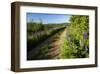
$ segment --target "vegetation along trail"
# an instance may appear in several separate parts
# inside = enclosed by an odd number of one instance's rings
[[[27,56],[28,54],[28,60],[41,59],[56,59],[60,58],[60,52],[61,54],[60,50],[62,43],[63,38],[66,34],[65,35],[66,29],[65,28],[59,31],[55,34],[50,37],[44,41],[36,47],[34,48],[29,52],[28,52]]]

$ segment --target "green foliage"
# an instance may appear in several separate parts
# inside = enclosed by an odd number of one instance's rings
[[[67,37],[64,42],[62,49],[62,56],[60,57],[65,58],[85,58],[90,56],[88,56],[89,52],[89,17],[87,16],[77,16],[79,15],[75,16],[76,15],[72,16],[71,15],[70,22],[71,22],[69,26],[68,28],[67,26],[67,32],[68,30],[67,35]]]
[[[27,23],[27,28],[28,26],[27,31],[28,33],[33,32],[40,31],[38,30],[43,30],[44,29],[44,25],[41,23]]]

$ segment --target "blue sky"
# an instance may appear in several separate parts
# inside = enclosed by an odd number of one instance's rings
[[[50,14],[36,13],[27,13],[27,22],[33,22],[31,21],[38,22],[42,21],[43,24],[58,23],[69,23],[69,20],[71,15],[59,14]]]

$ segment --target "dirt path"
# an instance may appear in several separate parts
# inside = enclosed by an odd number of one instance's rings
[[[63,41],[66,35],[66,29],[64,29],[58,36],[58,33],[57,33],[51,37],[49,38],[38,46],[39,47],[34,48],[31,52],[28,53],[28,60],[33,60],[31,59],[35,60],[33,59],[39,59],[37,60],[42,59],[40,60],[45,59],[59,59],[60,57],[60,49],[63,43]],[[48,46],[48,48],[42,49],[43,47],[47,46]],[[38,50],[38,51],[37,52],[37,50]]]
[[[60,51],[59,58],[61,58],[61,49],[63,45],[63,43],[66,37],[67,29],[65,29],[61,34],[57,41],[55,43],[56,46],[59,47],[59,53]]]

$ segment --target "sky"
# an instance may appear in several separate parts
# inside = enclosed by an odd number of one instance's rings
[[[49,24],[52,23],[50,24],[55,23],[69,23],[69,18],[70,20],[71,15],[61,14],[51,14],[37,13],[27,13],[27,20],[26,18],[27,22],[41,22],[41,20],[43,24]]]

